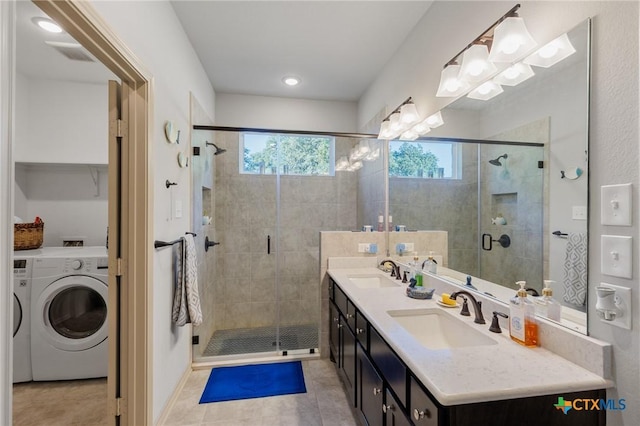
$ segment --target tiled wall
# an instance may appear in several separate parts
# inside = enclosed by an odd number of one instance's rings
[[[349,257],[376,258],[377,262],[387,258],[385,254],[386,234],[378,232],[320,232],[320,276],[315,278],[320,284],[321,312],[320,333],[320,350],[323,357],[328,356],[329,318],[329,279],[327,274],[328,262],[329,257]],[[389,232],[389,245],[394,248],[397,243],[414,243],[414,250],[418,252],[422,258],[431,251],[443,257],[443,265],[448,266],[449,257],[447,244],[448,238],[447,233],[442,231],[422,231],[418,232]],[[379,249],[377,254],[358,253],[358,243],[376,243]],[[392,254],[393,259],[402,259]]]
[[[543,253],[549,250],[543,250],[544,211],[548,205],[547,193],[548,179],[548,168],[538,168],[538,161],[545,160],[546,150],[542,147],[483,145],[480,152],[481,164],[481,233],[490,233],[495,240],[505,233],[511,240],[511,247],[503,248],[494,243],[492,251],[480,250],[480,259],[483,279],[516,289],[515,281],[527,280],[527,286],[542,291],[544,270]],[[545,118],[497,135],[493,139],[516,141],[534,141],[548,144],[549,134],[549,120]],[[500,212],[506,220],[506,225],[494,225],[491,220]],[[488,161],[506,153],[509,158],[501,160],[502,166],[491,165]]]
[[[282,175],[280,179],[280,228],[278,237],[276,221],[276,175],[240,175],[239,170],[239,134],[235,132],[215,132],[215,143],[228,151],[216,157],[215,184],[215,208],[216,240],[222,244],[215,249],[216,273],[209,277],[214,287],[213,315],[215,329],[227,329],[275,325],[279,309],[281,325],[318,323],[320,311],[318,272],[319,258],[319,232],[327,230],[352,230],[357,228],[356,201],[358,174],[350,172],[337,172],[335,177]],[[336,142],[336,158],[347,154],[357,140],[338,138]],[[279,254],[279,278],[276,286],[276,249]],[[267,254],[267,236],[271,237],[271,254]]]
[[[446,230],[449,236],[448,247],[450,268],[478,276],[477,253],[478,179],[477,144],[462,144],[462,170],[461,179],[390,178],[389,183],[390,213],[395,223],[413,230]]]

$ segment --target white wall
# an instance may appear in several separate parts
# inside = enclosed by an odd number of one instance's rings
[[[639,15],[637,2],[523,2],[519,13],[535,39],[546,40],[573,27],[588,17],[593,17],[590,166],[589,275],[589,334],[612,344],[614,349],[614,378],[616,387],[608,391],[608,398],[624,398],[628,401],[626,411],[607,411],[607,423],[618,425],[640,425],[640,406],[632,402],[640,400],[640,391],[637,385],[640,378],[640,325],[638,274],[639,195],[638,96],[638,27]],[[408,96],[413,96],[420,112],[425,115],[443,107],[449,101],[435,98],[441,67],[507,10],[509,6],[503,2],[469,2],[435,2],[395,56],[360,100],[358,118],[359,124],[364,124],[383,107],[393,108]],[[629,331],[613,327],[598,320],[595,311],[595,288],[601,281],[633,288],[633,329]],[[634,235],[634,280],[628,280],[606,276],[600,272],[601,234]],[[630,227],[609,227],[600,225],[600,185],[633,182],[634,225]]]
[[[216,93],[216,112],[215,125],[220,126],[296,130],[342,132],[356,132],[357,126],[357,104],[353,102],[327,101],[232,94]]]
[[[169,2],[128,1],[122,2],[94,1],[93,6],[153,76],[153,99],[151,123],[151,167],[153,175],[153,219],[154,228],[152,238],[172,241],[191,229],[190,194],[190,168],[178,168],[176,157],[180,150],[187,152],[191,138],[189,128],[189,91],[193,93],[209,116],[213,118],[215,95],[210,83]],[[191,364],[191,327],[174,327],[171,322],[171,307],[173,292],[171,250],[165,249],[154,251],[153,294],[153,348],[152,352],[153,372],[153,421],[157,421],[182,376]],[[180,145],[166,143],[164,135],[164,123],[171,119],[181,131]],[[181,200],[183,209],[182,218],[176,218],[171,215],[171,204]],[[168,179],[179,184],[169,189],[165,189],[164,182]]]

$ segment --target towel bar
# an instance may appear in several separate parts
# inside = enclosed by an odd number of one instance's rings
[[[171,246],[175,244],[180,243],[184,240],[184,236],[177,239],[169,242],[158,240],[154,240],[154,248],[158,249],[159,248]],[[190,232],[186,232],[185,235],[190,234],[194,236],[196,238],[197,234]]]

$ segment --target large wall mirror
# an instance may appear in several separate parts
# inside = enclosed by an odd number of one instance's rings
[[[462,285],[468,275],[500,285],[492,288],[491,294],[504,301],[513,295],[517,280],[526,280],[531,293],[541,294],[545,279],[549,281],[556,300],[563,304],[561,324],[586,334],[587,255],[589,71],[590,21],[586,20],[566,34],[577,52],[549,68],[533,67],[535,75],[517,86],[505,87],[503,93],[488,101],[460,98],[441,111],[446,124],[415,142],[390,141],[388,155],[389,210],[395,224],[400,224],[411,230],[446,230],[449,234],[448,268],[442,268],[442,276]],[[424,167],[409,167],[401,161],[407,150],[421,150]],[[375,223],[376,210],[360,205],[362,222]],[[379,198],[382,186],[372,178],[368,194],[361,195]],[[377,176],[376,170],[365,170],[360,177]],[[510,244],[505,248],[500,241],[502,236],[509,236]]]

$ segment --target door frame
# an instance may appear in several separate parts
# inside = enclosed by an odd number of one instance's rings
[[[128,96],[123,98],[125,114],[122,118],[123,148],[120,172],[110,164],[109,169],[110,183],[117,175],[121,183],[120,207],[121,220],[120,227],[116,226],[116,218],[109,207],[109,242],[114,245],[120,243],[120,257],[116,257],[116,250],[109,250],[109,287],[119,282],[122,290],[119,306],[109,308],[109,333],[120,332],[120,345],[110,345],[109,360],[108,393],[110,424],[131,425],[148,425],[152,423],[152,337],[151,314],[153,263],[151,248],[153,225],[152,184],[151,150],[150,146],[153,97],[151,75],[126,46],[114,33],[89,2],[77,0],[32,0],[35,4],[59,24],[85,48],[117,76],[128,89]],[[2,25],[0,60],[2,92],[8,87],[9,106],[3,96],[0,126],[3,138],[11,135],[14,83],[15,32],[12,25]],[[11,424],[11,386],[0,394],[9,394],[0,416],[1,422]],[[0,190],[0,195],[13,199],[14,170],[11,166],[9,179]],[[12,22],[14,8],[11,0],[9,6],[0,11],[1,23]],[[7,156],[4,160],[5,146],[0,149],[0,161],[13,165],[10,142]],[[0,233],[3,242],[13,243],[11,234],[3,229]],[[11,256],[8,248],[1,261],[8,266]],[[2,338],[10,328],[10,320],[2,330]],[[10,225],[12,216],[11,212],[2,223]],[[0,386],[10,385],[7,374]],[[6,353],[11,361],[10,343]],[[13,270],[7,267],[5,276]],[[5,112],[4,107],[8,108],[8,119]]]

